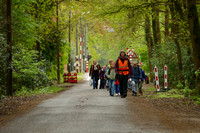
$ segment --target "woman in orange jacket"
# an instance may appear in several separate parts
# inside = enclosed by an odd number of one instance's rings
[[[124,50],[121,50],[120,53],[120,55],[117,60],[115,66],[115,72],[117,73],[116,75],[116,79],[118,79],[120,84],[120,90],[121,98],[125,98],[127,95],[127,84],[129,75],[132,76],[133,74],[131,64],[129,59],[126,55]]]

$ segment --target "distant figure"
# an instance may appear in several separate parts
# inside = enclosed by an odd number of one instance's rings
[[[132,77],[131,75],[129,80],[131,81],[132,94],[133,96],[137,96],[137,90],[139,83],[140,82],[141,82],[142,75],[141,70],[138,64],[137,65],[137,61],[134,61],[133,64],[132,68],[133,72],[133,76]]]
[[[143,64],[139,64],[139,65],[141,72],[142,75],[141,82],[140,82],[138,87],[139,91],[138,95],[143,95],[142,88],[143,83],[144,79],[143,81],[144,78],[147,83],[147,78],[144,71],[143,71],[141,67],[142,65]]]
[[[106,79],[106,87],[109,92],[109,79],[105,73]],[[109,60],[109,63],[106,68],[105,71],[106,72],[110,69],[111,65],[111,62],[115,61],[113,60]]]
[[[98,84],[99,76],[100,66],[95,59],[93,62],[93,65],[91,65],[89,76],[91,76],[91,79],[93,79],[93,89],[97,89],[98,88]]]
[[[115,65],[116,79],[118,79],[120,84],[120,90],[121,98],[126,98],[127,94],[127,85],[129,73],[132,76],[133,75],[132,70],[131,64],[127,56],[126,55],[124,50],[122,50],[121,49],[120,54],[117,60]]]
[[[99,75],[100,79],[100,85],[99,89],[104,89],[105,85],[105,70],[106,66],[103,66],[100,71]]]
[[[113,60],[110,64],[110,68],[111,69],[107,70],[106,74],[109,79],[109,88],[110,96],[114,96],[114,91],[115,77],[115,63]]]

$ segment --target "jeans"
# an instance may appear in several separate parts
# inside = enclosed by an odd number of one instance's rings
[[[137,93],[138,83],[139,82],[131,81],[131,85],[132,91],[133,92]]]
[[[114,86],[115,80],[109,80],[109,85],[110,95],[114,95]]]
[[[128,89],[131,89],[131,83],[132,82],[128,81]]]
[[[119,85],[114,85],[115,89],[115,92],[116,94],[120,93],[120,85],[118,84]]]
[[[93,77],[93,89],[97,88],[96,89],[98,88],[98,78],[94,76]]]

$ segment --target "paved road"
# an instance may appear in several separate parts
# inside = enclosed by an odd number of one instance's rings
[[[133,115],[129,112],[126,104],[126,100],[119,97],[110,97],[107,90],[94,90],[90,87],[88,82],[84,82],[86,83],[76,85],[69,90],[64,92],[56,97],[44,101],[30,112],[24,115],[9,123],[5,126],[0,129],[0,133],[106,133],[110,132],[115,133],[123,133],[152,132],[154,133],[159,131],[150,130],[146,131],[140,127],[135,126],[132,121]]]

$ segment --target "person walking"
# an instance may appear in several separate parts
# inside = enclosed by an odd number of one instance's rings
[[[115,61],[113,60],[109,60],[109,63],[106,68],[105,71],[106,83],[105,82],[106,86],[108,92],[109,90],[109,79],[106,74],[106,73],[111,67],[111,62]]]
[[[141,70],[138,64],[137,65],[137,61],[134,61],[133,64],[132,68],[133,72],[133,76],[130,76],[129,82],[130,80],[131,82],[132,94],[133,96],[137,96],[137,90],[139,83],[140,82],[141,82],[142,75]]]
[[[126,55],[124,50],[122,50],[121,49],[120,54],[115,64],[116,79],[118,79],[120,84],[120,92],[121,98],[126,98],[127,94],[128,76],[130,75],[132,76],[133,74],[131,64],[127,56]]]
[[[98,64],[96,60],[94,60],[93,63],[93,65],[91,65],[90,70],[89,77],[90,75],[92,80],[93,78],[93,89],[97,89],[98,87],[99,73],[100,69],[100,65]]]
[[[113,60],[110,64],[110,68],[111,69],[107,70],[106,74],[109,79],[109,90],[110,96],[114,96],[114,91],[115,77],[115,63]]]
[[[143,82],[145,78],[145,81],[147,81],[147,78],[144,71],[143,71],[141,67],[142,65],[143,64],[139,64],[139,65],[141,72],[142,75],[141,82],[139,82],[139,86],[138,87],[139,91],[138,95],[143,95],[142,88]]]
[[[106,66],[103,66],[100,71],[99,75],[100,79],[100,85],[99,89],[104,89],[105,85],[105,70]]]

